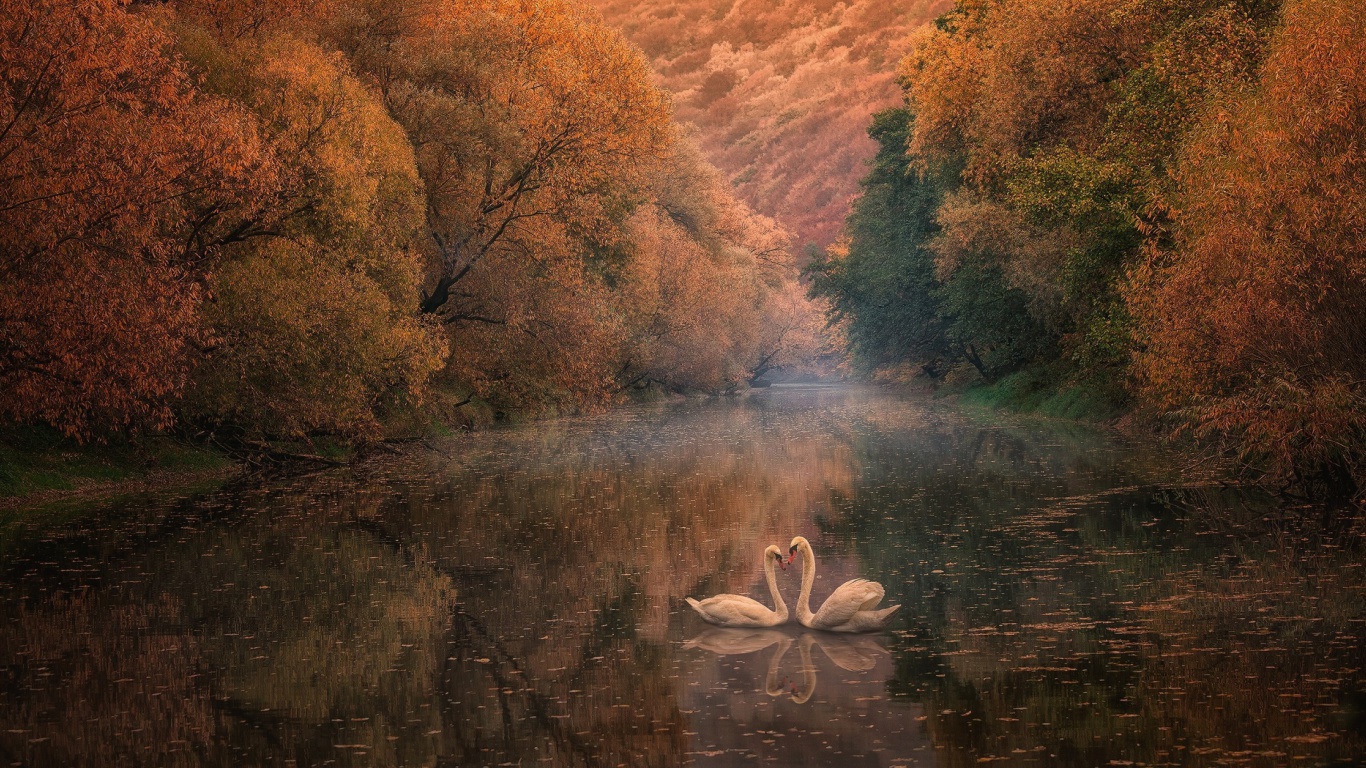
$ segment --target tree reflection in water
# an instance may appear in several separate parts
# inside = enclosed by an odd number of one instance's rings
[[[1321,509],[1279,510],[1272,498],[1165,473],[1172,460],[1095,431],[1051,422],[983,423],[943,407],[856,389],[773,389],[747,398],[649,407],[486,434],[336,472],[227,490],[183,502],[111,505],[92,524],[27,544],[1,577],[0,761],[29,765],[618,765],[747,764],[757,759],[801,765],[1010,765],[1351,763],[1366,756],[1362,733],[1366,683],[1366,588],[1360,530]],[[805,534],[823,552],[814,600],[852,576],[878,579],[902,610],[889,633],[845,638],[784,627],[734,636],[704,626],[680,600],[687,594],[766,594],[756,546]],[[778,576],[789,600],[799,588],[791,570]]]

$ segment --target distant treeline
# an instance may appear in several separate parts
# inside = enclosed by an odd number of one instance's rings
[[[817,258],[811,269],[815,294],[829,298],[862,367],[954,379],[969,373],[991,382],[1023,370],[1043,373],[1055,386],[1082,385],[1228,451],[1279,482],[1317,488],[1366,489],[1366,5],[1355,0],[962,0],[920,37],[901,69],[907,106],[879,114],[869,132],[882,146],[840,243]]]
[[[386,416],[442,391],[454,406],[469,394],[501,408],[585,407],[649,382],[676,389],[722,390],[794,360],[815,345],[820,322],[797,282],[783,231],[737,202],[672,121],[671,108],[638,52],[586,11],[565,0],[171,0],[0,0],[0,421],[49,424],[81,439],[166,426],[256,439],[325,433],[354,439],[377,435]]]

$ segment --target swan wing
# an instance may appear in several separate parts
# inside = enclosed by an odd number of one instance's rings
[[[880,584],[862,579],[854,579],[844,583],[834,591],[812,618],[812,626],[825,629],[832,629],[848,623],[858,613],[874,606],[883,598],[885,591]]]
[[[859,611],[845,626],[849,632],[870,632],[883,629],[890,618],[901,606],[895,605],[884,609],[869,611]]]
[[[722,594],[699,601],[689,598],[688,602],[707,622],[721,626],[743,627],[766,626],[772,623],[774,612],[757,601],[747,597],[733,594]]]

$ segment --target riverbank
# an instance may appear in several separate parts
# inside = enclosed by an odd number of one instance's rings
[[[51,430],[13,427],[0,431],[0,559],[7,558],[18,542],[46,538],[50,532],[80,523],[125,498],[144,498],[158,493],[187,494],[213,490],[245,474],[246,466],[223,451],[206,446],[189,444],[167,436],[147,436],[135,441],[80,445]]]
[[[994,382],[977,381],[966,386],[945,388],[943,394],[956,396],[964,405],[1001,410],[1011,412],[1099,424],[1115,424],[1131,414],[1130,404],[1124,393],[1097,381],[1076,380],[1056,373],[1046,368],[1029,368],[1006,376]]]
[[[928,378],[920,366],[905,364],[879,370],[869,378],[872,383],[907,393],[914,393],[937,399],[947,399],[970,408],[1111,426],[1133,422],[1133,400],[1118,382],[1097,377],[1081,378],[1074,369],[1055,363],[1044,363],[1027,367],[989,382],[966,363],[959,363],[939,378]]]
[[[247,444],[239,451],[165,435],[146,435],[103,443],[79,443],[48,427],[0,427],[0,526],[10,526],[20,517],[45,517],[46,506],[70,507],[105,501],[119,496],[222,482],[270,466],[347,464],[377,445],[399,444],[487,429],[497,424],[511,424],[575,414],[551,410],[535,413],[503,411],[461,389],[435,388],[422,406],[389,413],[375,443],[350,443],[322,437],[308,443],[281,440]],[[657,401],[681,396],[646,387],[629,393],[627,402]]]
[[[0,433],[0,516],[9,517],[17,508],[86,499],[92,500],[181,484],[199,484],[219,478],[226,479],[242,471],[242,465],[223,451],[208,446],[191,444],[168,436],[152,436],[106,444],[79,444],[52,430],[37,428],[9,428]]]

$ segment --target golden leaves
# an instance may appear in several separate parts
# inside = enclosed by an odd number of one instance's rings
[[[637,241],[633,213],[668,196],[697,217],[680,238],[671,290],[714,298],[688,302],[679,323],[710,322],[713,332],[693,345],[719,344],[725,361],[689,376],[716,386],[740,382],[765,354],[764,301],[790,275],[785,236],[772,222],[750,215],[697,163],[680,175],[668,96],[655,87],[639,53],[591,13],[565,0],[337,0],[315,7],[288,0],[188,0],[133,12],[113,0],[6,4],[0,27],[0,125],[0,170],[11,183],[0,194],[4,281],[0,294],[0,413],[9,419],[49,421],[78,436],[141,424],[165,427],[175,413],[262,437],[328,432],[354,436],[373,434],[387,407],[420,397],[436,371],[504,403],[584,405],[613,400],[638,357],[642,264],[656,252]],[[718,300],[735,311],[711,313]]]
[[[1231,440],[1242,457],[1264,463],[1278,478],[1307,480],[1319,473],[1346,475],[1360,488],[1366,481],[1360,445],[1366,436],[1366,339],[1359,319],[1366,308],[1366,281],[1362,266],[1366,251],[1366,154],[1366,47],[1359,33],[1366,18],[1357,4],[1335,0],[1301,0],[1286,6],[1284,23],[1273,38],[1259,85],[1209,116],[1187,148],[1179,175],[1184,187],[1178,202],[1178,248],[1137,272],[1129,295],[1146,348],[1135,363],[1142,393],[1154,406],[1178,411],[1201,435]]]
[[[107,0],[80,2],[6,2],[0,12],[0,73],[4,96],[0,101],[0,177],[0,226],[7,234],[0,243],[0,413],[13,420],[46,420],[77,436],[140,422],[163,426],[171,416],[166,403],[184,386],[188,369],[187,351],[199,336],[193,312],[200,298],[190,271],[199,255],[186,246],[185,219],[253,187],[253,175],[263,171],[252,131],[228,104],[195,94],[180,65],[165,54],[166,37],[149,23]]]

